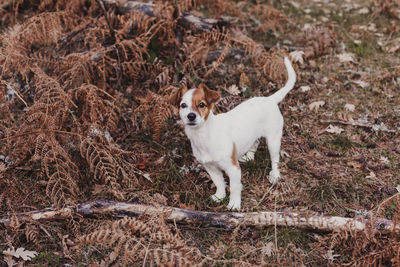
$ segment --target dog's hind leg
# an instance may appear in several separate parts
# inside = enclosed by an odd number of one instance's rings
[[[279,127],[277,130],[272,133],[269,133],[266,138],[267,143],[271,160],[271,170],[269,175],[269,179],[270,183],[275,184],[280,178],[280,173],[278,165],[280,158],[280,151],[282,132],[282,127]]]
[[[211,199],[216,202],[220,202],[226,195],[226,190],[225,192],[226,186],[222,171],[216,167],[210,164],[204,164],[204,166],[211,179],[215,185],[216,187],[216,193],[212,195],[211,194]]]
[[[257,139],[247,153],[240,158],[239,161],[240,162],[246,162],[254,160],[255,156],[255,153],[257,150],[260,142],[259,139]]]

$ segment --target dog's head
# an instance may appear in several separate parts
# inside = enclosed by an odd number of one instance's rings
[[[211,90],[204,84],[201,84],[196,88],[188,90],[185,86],[179,89],[182,91],[180,93],[182,97],[179,106],[179,110],[180,116],[185,126],[190,127],[197,127],[202,125],[208,119],[209,115],[212,110],[215,103],[220,99],[220,95],[218,92]]]

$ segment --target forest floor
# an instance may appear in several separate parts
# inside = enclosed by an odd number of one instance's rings
[[[302,0],[296,1],[181,1],[180,8],[197,16],[221,18],[231,21],[227,29],[216,31],[228,35],[239,31],[254,42],[249,42],[179,31],[171,3],[167,0],[152,20],[137,13],[117,15],[117,8],[107,4],[103,10],[99,4],[107,1],[3,1],[0,10],[0,103],[0,217],[53,206],[62,207],[96,199],[104,199],[170,206],[193,210],[227,212],[227,198],[220,204],[210,200],[216,188],[205,171],[192,155],[190,144],[176,115],[176,107],[169,103],[174,89],[184,84],[195,87],[200,82],[222,93],[221,109],[228,109],[247,98],[271,94],[285,82],[285,75],[272,70],[277,63],[259,62],[253,59],[255,44],[260,44],[273,59],[289,53],[298,75],[296,86],[279,105],[285,121],[280,164],[282,179],[275,186],[269,183],[270,160],[265,141],[261,142],[254,161],[241,163],[243,188],[241,212],[279,211],[354,217],[374,214],[397,222],[400,217],[400,2],[395,0],[357,1]],[[324,233],[289,227],[267,227],[260,229],[242,227],[232,230],[196,225],[175,225],[164,222],[162,218],[135,218],[128,221],[106,218],[83,218],[76,216],[66,220],[47,222],[15,222],[10,226],[0,226],[0,266],[19,262],[34,266],[54,266],[69,264],[73,266],[170,265],[194,264],[238,266],[245,265],[313,266],[320,265],[372,265],[395,266],[400,264],[400,240],[398,233],[383,235],[375,232],[361,233]],[[221,56],[209,63],[203,55],[216,50],[224,52],[233,47],[243,48],[238,54]],[[12,247],[38,252],[36,256],[22,259],[6,253]],[[116,36],[109,36],[109,18]]]

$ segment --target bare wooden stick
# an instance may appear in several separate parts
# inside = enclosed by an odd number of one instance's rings
[[[201,224],[232,229],[240,225],[245,226],[249,226],[262,227],[275,225],[280,226],[288,226],[319,231],[361,231],[371,228],[383,233],[400,232],[400,227],[389,220],[382,218],[377,218],[368,220],[359,218],[347,218],[335,216],[311,215],[305,213],[269,212],[251,212],[247,213],[233,212],[210,212],[189,210],[172,207],[146,205],[134,203],[120,202],[105,200],[97,200],[80,204],[76,206],[71,206],[59,209],[52,208],[13,215],[0,218],[0,225],[9,226],[14,220],[23,221],[42,221],[55,220],[69,218],[74,215],[79,215],[85,217],[94,217],[100,215],[106,215],[114,217],[135,217],[141,215],[155,216],[162,214],[170,221],[188,224]]]
[[[208,32],[217,27],[227,26],[229,25],[229,21],[222,19],[224,18],[218,19],[206,18],[198,16],[185,12],[181,12],[179,15],[178,23],[185,28],[199,31],[204,32],[204,31]],[[154,4],[137,1],[123,0],[103,0],[103,2],[109,5],[115,5],[117,8],[119,13],[124,14],[132,12],[133,10],[137,10],[149,16],[153,17]]]

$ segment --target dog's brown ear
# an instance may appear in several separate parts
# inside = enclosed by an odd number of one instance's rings
[[[208,104],[215,103],[221,98],[220,93],[216,91],[210,89],[204,84],[200,84],[199,87],[203,89],[205,94],[205,98]]]
[[[172,105],[179,106],[179,105],[181,101],[183,96],[188,90],[186,85],[184,85],[181,87],[176,89],[171,96],[170,101]]]

